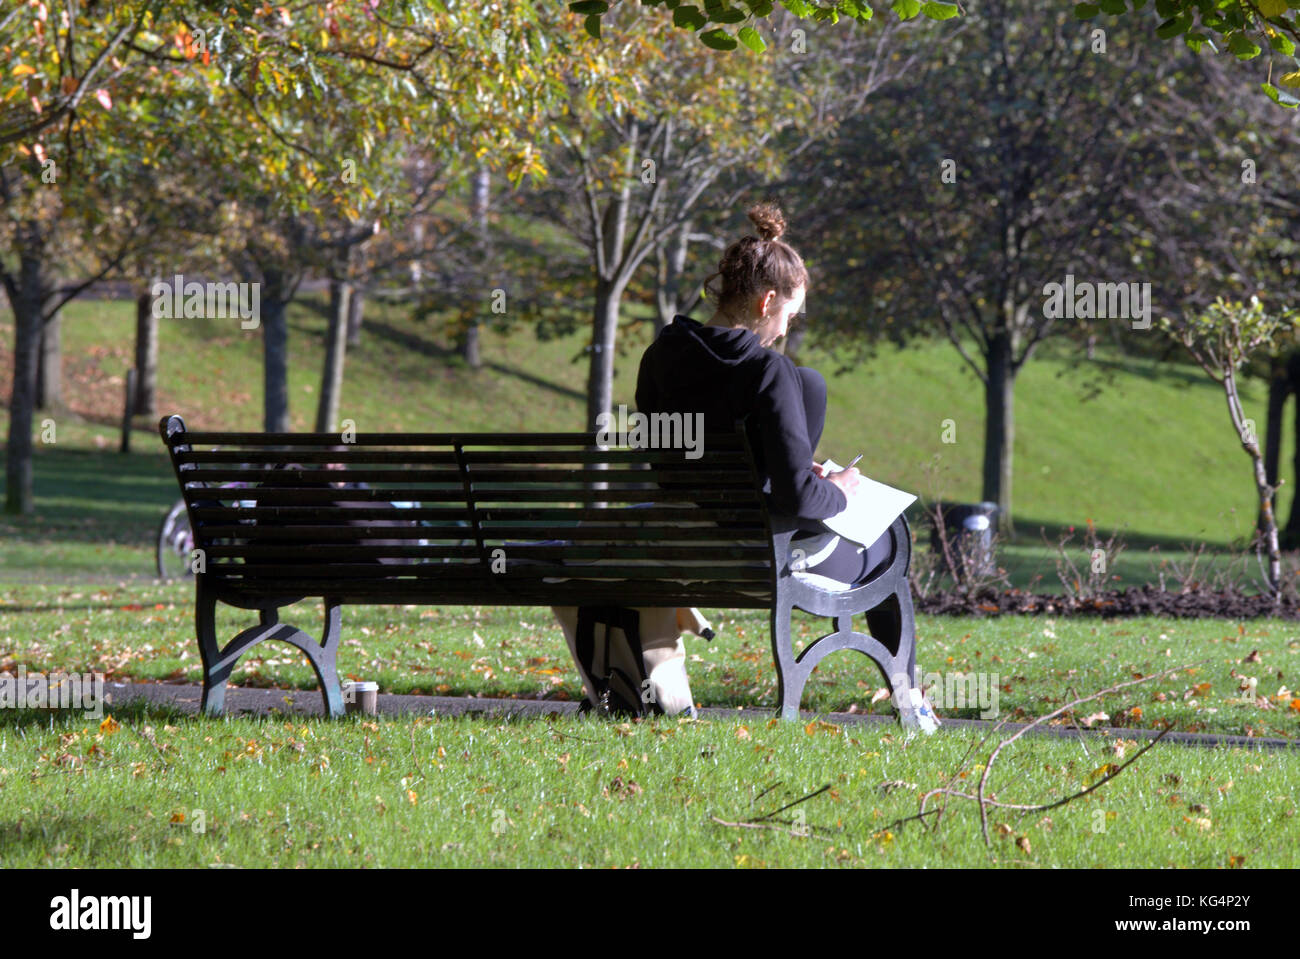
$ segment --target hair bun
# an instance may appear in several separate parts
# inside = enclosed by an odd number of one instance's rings
[[[777,239],[784,233],[786,226],[786,221],[779,207],[774,202],[764,202],[755,205],[749,209],[747,215],[754,224],[760,237],[764,240],[772,240]]]

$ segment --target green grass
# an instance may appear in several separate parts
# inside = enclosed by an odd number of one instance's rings
[[[896,731],[758,721],[674,721],[615,724],[574,719],[499,721],[430,718],[339,722],[280,718],[208,721],[131,708],[101,728],[78,717],[16,713],[0,716],[0,861],[7,867],[400,866],[846,866],[1294,867],[1300,864],[1295,797],[1300,789],[1300,755],[1156,745],[1109,784],[1048,812],[991,811],[992,848],[983,846],[975,803],[953,799],[935,832],[896,822],[918,812],[920,794],[955,779],[958,788],[973,789],[991,747],[955,730],[906,743]],[[1103,766],[1133,752],[1134,744],[1095,740],[1089,744],[1028,739],[1003,750],[988,789],[1000,802],[1049,803],[1081,790]],[[830,789],[763,821],[781,831],[722,825],[765,816],[825,786]]]
[[[1300,624],[1276,620],[1179,622],[1150,618],[1114,620],[1011,616],[983,620],[921,615],[916,628],[920,672],[942,674],[950,685],[958,674],[984,674],[1000,715],[1037,716],[1077,697],[1129,679],[1196,662],[1195,673],[1181,673],[1127,691],[1081,713],[1107,712],[1106,724],[1144,728],[1168,719],[1179,730],[1294,738],[1300,733],[1300,654]],[[577,700],[582,695],[560,628],[545,607],[345,607],[339,673],[378,682],[384,692]],[[182,584],[151,586],[128,584],[111,588],[15,587],[0,606],[0,669],[101,671],[111,680],[197,682],[201,676],[193,627],[193,594]],[[695,701],[706,705],[776,707],[776,691],[766,612],[705,610],[720,635],[711,643],[688,636],[689,671]],[[870,702],[885,682],[866,657],[844,651],[822,661],[805,690],[803,707],[817,711],[891,712],[889,701]],[[267,643],[242,658],[231,679],[236,685],[314,690],[315,678],[304,656],[287,644]],[[282,611],[282,620],[316,632],[321,618],[319,602],[304,602]],[[218,634],[227,640],[256,620],[252,614],[218,606]],[[793,631],[800,648],[830,628],[830,622],[797,612]],[[935,696],[941,715],[974,718],[986,711],[973,702],[947,702]],[[1252,701],[1239,688],[1250,675],[1258,680]]]

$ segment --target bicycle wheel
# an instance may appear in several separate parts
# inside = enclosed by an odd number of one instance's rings
[[[193,539],[185,503],[182,498],[172,506],[160,524],[157,541],[156,565],[158,577],[164,581],[192,576],[191,551],[193,547]]]

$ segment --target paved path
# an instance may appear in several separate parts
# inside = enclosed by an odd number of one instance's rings
[[[515,716],[532,717],[554,714],[571,715],[577,711],[577,702],[386,694],[378,694],[378,711],[382,716],[417,715],[461,716],[472,714],[499,717]],[[226,694],[226,715],[268,715],[273,710],[291,714],[320,716],[324,712],[320,694],[313,690],[288,690],[228,686]],[[168,705],[186,712],[198,713],[202,687],[195,685],[106,682],[105,691],[111,705],[142,699],[152,704]],[[1258,748],[1299,748],[1300,740],[1177,732],[1166,734],[1165,741],[1189,745]],[[1057,726],[1038,727],[1030,733],[1077,739],[1083,736],[1141,740],[1155,738],[1159,730],[1116,728],[1075,729]],[[837,712],[819,716],[805,711],[805,719],[821,718],[837,724],[897,728],[893,715],[870,715]],[[706,707],[700,710],[701,719],[741,718],[764,722],[775,714],[771,709]],[[991,729],[996,723],[987,720],[943,719],[943,728]],[[1007,723],[998,736],[1009,736],[1025,725]]]

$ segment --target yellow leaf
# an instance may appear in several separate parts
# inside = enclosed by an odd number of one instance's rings
[[[13,76],[19,77],[36,73],[35,68],[28,64],[17,64],[12,71]]]
[[[1112,763],[1106,763],[1099,767],[1090,774],[1088,778],[1089,783],[1104,778],[1117,772],[1119,767]]]
[[[1283,75],[1278,79],[1282,85],[1290,87],[1300,87],[1300,71],[1294,71]]]
[[[1267,18],[1278,17],[1285,13],[1288,8],[1286,0],[1258,0],[1257,6],[1262,15]]]
[[[120,724],[109,714],[101,723],[99,727],[101,733],[105,735],[112,735],[120,730]]]

